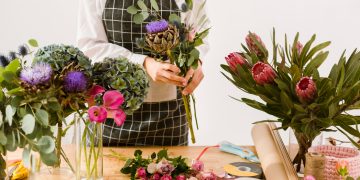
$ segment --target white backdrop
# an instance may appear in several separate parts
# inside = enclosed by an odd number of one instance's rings
[[[300,41],[307,41],[313,33],[318,34],[318,41],[332,40],[332,44],[329,49],[331,52],[328,61],[321,67],[320,71],[323,75],[328,73],[333,63],[337,61],[344,49],[352,50],[360,45],[360,1],[356,0],[339,1],[319,0],[304,0],[300,1],[290,0],[273,0],[269,1],[259,0],[208,0],[208,10],[212,23],[212,27],[210,38],[211,50],[204,62],[205,79],[196,93],[200,130],[196,132],[198,145],[214,144],[223,140],[228,140],[237,144],[252,144],[250,133],[253,121],[271,118],[269,116],[246,106],[229,98],[228,95],[239,97],[252,97],[241,92],[231,85],[220,73],[220,64],[224,62],[224,58],[230,51],[238,51],[245,36],[249,30],[259,34],[270,49],[270,35],[272,28],[276,27],[278,34],[278,40],[283,41],[283,36],[285,32],[292,38],[296,32],[301,32]],[[25,42],[30,38],[36,38],[42,46],[53,43],[75,44],[78,0],[0,0],[0,52],[16,49],[18,45]]]

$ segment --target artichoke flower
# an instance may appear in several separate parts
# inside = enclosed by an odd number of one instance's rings
[[[159,21],[150,22],[150,23],[146,25],[147,35],[146,33],[145,41],[148,47],[157,54],[166,55],[166,52],[171,49],[178,45],[179,41],[179,33],[178,29],[174,26],[170,24],[165,20],[161,20]]]

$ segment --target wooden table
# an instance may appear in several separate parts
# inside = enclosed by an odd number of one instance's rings
[[[248,162],[238,156],[222,152],[216,148],[210,148],[206,152],[201,159],[205,165],[205,169],[211,169],[218,173],[222,173],[224,165],[234,162]],[[119,160],[115,158],[104,156],[104,180],[112,180],[129,179],[129,177],[124,175],[120,173],[120,169],[124,166],[124,162]],[[184,146],[186,147],[163,147],[168,150],[170,156],[178,156],[180,155],[189,159],[189,163],[199,155],[204,148],[205,147]],[[164,148],[160,147],[151,147],[131,148],[104,148],[104,155],[110,154],[110,150],[113,150],[117,152],[128,157],[133,157],[133,154],[136,149],[141,149],[143,152],[143,156],[145,157],[149,156],[152,152],[157,152]],[[21,151],[16,152],[8,154],[8,159],[14,159],[21,158]],[[70,159],[74,158],[74,148],[66,148],[65,150],[68,154]],[[248,149],[254,150],[253,146]]]

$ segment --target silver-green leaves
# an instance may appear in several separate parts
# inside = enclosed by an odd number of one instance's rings
[[[33,115],[29,114],[28,114],[24,116],[22,120],[22,127],[21,125],[22,130],[26,133],[24,134],[31,134],[33,131],[35,127],[35,119]]]

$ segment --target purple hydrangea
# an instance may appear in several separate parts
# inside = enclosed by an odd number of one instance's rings
[[[165,20],[159,20],[161,21],[156,21],[148,23],[146,26],[147,33],[156,33],[161,32],[167,30],[167,29],[169,25],[167,21]]]
[[[87,78],[83,72],[77,71],[72,71],[67,74],[64,79],[64,89],[66,92],[75,93],[83,92],[87,89],[88,81],[87,83]]]
[[[32,67],[25,68],[21,71],[20,75],[20,79],[25,82],[31,85],[43,85],[49,82],[51,78],[52,74],[52,69],[50,65],[46,63],[41,62],[36,64]]]

